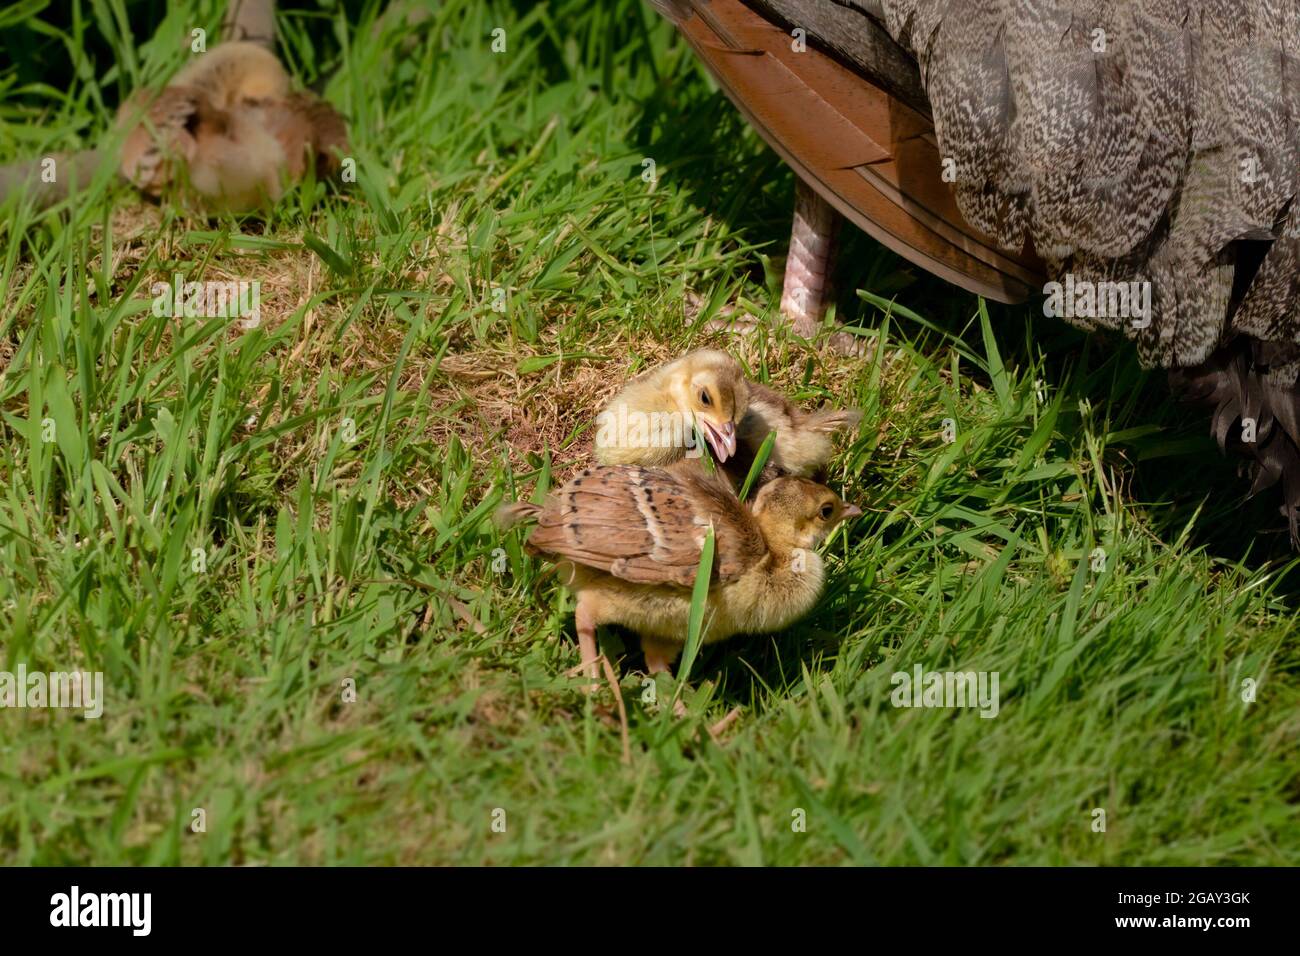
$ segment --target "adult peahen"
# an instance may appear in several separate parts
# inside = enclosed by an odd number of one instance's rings
[[[1045,309],[1083,327],[1117,329],[1135,342],[1144,363],[1168,369],[1171,381],[1186,397],[1213,405],[1212,431],[1220,444],[1250,458],[1254,493],[1280,482],[1293,542],[1300,541],[1300,212],[1295,202],[1300,171],[1300,2],[1288,0],[651,0],[673,20],[747,119],[793,168],[800,179],[781,311],[805,332],[820,319],[836,223],[841,215],[911,261],[970,291],[1007,303],[1046,292]]]

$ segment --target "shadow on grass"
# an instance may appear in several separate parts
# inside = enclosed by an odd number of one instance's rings
[[[843,638],[807,619],[795,627],[776,635],[742,635],[702,648],[692,668],[690,684],[697,687],[708,681],[721,685],[718,697],[727,707],[748,706],[763,695],[765,688],[778,690],[798,681],[805,666],[810,672],[830,671]],[[602,625],[598,632],[598,645],[622,675],[648,673],[637,633],[617,625]],[[564,631],[564,640],[577,644],[576,633],[570,620]],[[673,666],[674,677],[680,673],[676,662]]]

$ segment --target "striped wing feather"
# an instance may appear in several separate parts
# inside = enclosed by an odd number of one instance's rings
[[[567,559],[634,583],[693,585],[708,527],[713,526],[716,543],[714,583],[723,583],[737,579],[767,552],[755,519],[726,486],[694,469],[693,463],[670,471],[629,466],[595,468],[582,471],[551,496],[542,510],[527,544],[532,551],[559,559]]]

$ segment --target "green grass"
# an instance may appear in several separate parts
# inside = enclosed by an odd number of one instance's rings
[[[635,2],[448,3],[423,25],[375,24],[375,4],[286,10],[281,45],[295,72],[349,115],[360,180],[337,194],[319,185],[288,195],[266,218],[200,220],[108,181],[43,217],[15,205],[0,211],[0,638],[4,669],[102,669],[109,698],[98,722],[60,711],[0,711],[0,860],[13,863],[1276,864],[1300,862],[1300,692],[1295,575],[1272,500],[1242,504],[1246,484],[1216,452],[1201,415],[1176,407],[1121,342],[1084,337],[1028,308],[992,308],[920,274],[861,237],[846,245],[838,315],[875,340],[870,362],[831,356],[782,335],[748,343],[705,335],[701,320],[727,301],[770,315],[794,183],[665,26]],[[597,400],[656,357],[719,342],[805,403],[860,404],[865,424],[834,464],[832,483],[867,512],[826,545],[829,585],[820,607],[790,632],[701,648],[682,696],[690,715],[671,718],[672,680],[648,688],[634,636],[601,634],[622,672],[632,756],[626,765],[609,695],[588,699],[564,673],[578,663],[569,593],[488,519],[502,497],[537,497],[588,458]],[[104,134],[122,92],[164,76],[187,55],[181,37],[220,18],[214,2],[167,14],[155,42],[137,45],[130,32],[153,29],[152,5],[94,0],[54,27],[21,12],[0,19],[0,49],[25,52],[0,74],[0,162],[73,147]],[[263,325],[152,316],[147,286],[174,273],[261,280]],[[891,673],[923,668],[999,672],[1001,713],[893,708]],[[744,714],[718,745],[703,730],[736,705]],[[494,28],[507,29],[507,52],[490,51]],[[207,832],[190,832],[193,809],[206,810]]]

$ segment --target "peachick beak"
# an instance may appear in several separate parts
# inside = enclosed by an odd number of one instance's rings
[[[706,440],[709,444],[718,462],[725,463],[730,457],[734,457],[737,449],[737,442],[734,423],[729,421],[719,429],[715,427],[709,421],[702,421]]]
[[[861,508],[853,504],[846,503],[843,513],[843,519],[859,516],[863,514]]]

